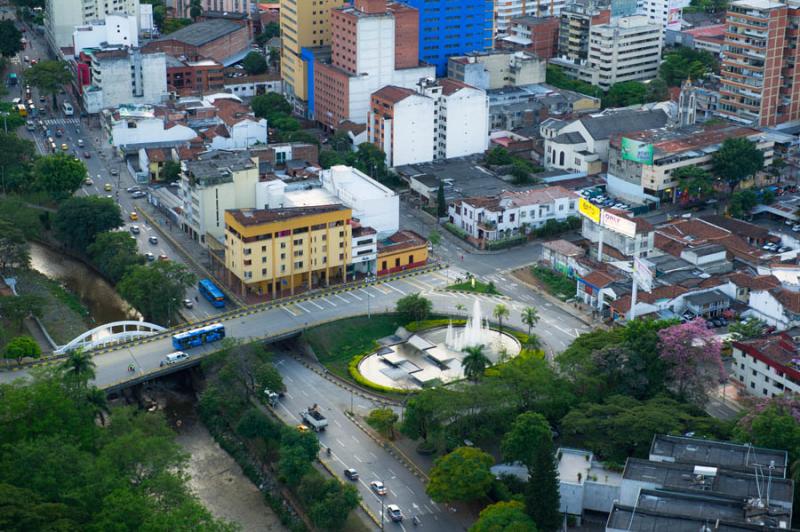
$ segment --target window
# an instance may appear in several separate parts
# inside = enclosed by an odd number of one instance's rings
[[[400,258],[396,258],[395,261],[395,267],[399,267],[400,265]]]
[[[280,254],[280,259],[283,260],[285,260],[286,256],[285,252]]]
[[[266,256],[262,256],[262,260],[261,261],[262,263],[266,263],[267,262],[267,258]]]
[[[303,262],[301,261],[299,261],[294,263],[294,268],[300,269],[298,268],[303,268]]]
[[[250,271],[245,271],[244,274],[244,278],[247,279],[252,279],[252,272]]]
[[[303,241],[302,239],[294,239],[293,241],[293,245],[298,246],[302,245]]]
[[[262,252],[266,252],[266,246],[262,246],[261,249]]]
[[[408,256],[408,264],[413,264],[414,262],[414,258],[413,254]]]
[[[265,268],[263,268],[261,273],[263,277],[267,275],[267,269]]]
[[[280,247],[281,249],[285,249],[286,247],[286,242],[281,242]]]

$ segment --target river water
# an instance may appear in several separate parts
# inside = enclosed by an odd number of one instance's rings
[[[74,293],[87,308],[95,322],[99,324],[130,319],[140,319],[139,313],[129,305],[119,296],[111,285],[94,271],[81,262],[61,254],[56,251],[36,243],[31,243],[31,260],[32,268],[46,276],[64,284],[68,290]]]

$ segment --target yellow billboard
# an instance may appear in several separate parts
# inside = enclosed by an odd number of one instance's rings
[[[601,216],[601,209],[586,199],[582,197],[579,200],[579,212],[594,222],[599,225]]]

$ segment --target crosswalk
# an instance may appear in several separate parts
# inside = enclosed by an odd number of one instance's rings
[[[53,126],[76,125],[80,125],[80,119],[75,117],[72,118],[53,118],[42,120],[43,123],[47,126]]]

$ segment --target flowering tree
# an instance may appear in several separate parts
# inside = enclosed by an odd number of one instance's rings
[[[726,376],[720,356],[721,344],[712,331],[707,328],[702,317],[683,324],[678,324],[658,331],[659,343],[659,355],[668,367],[668,382],[680,397],[701,404],[705,403],[709,392]]]

